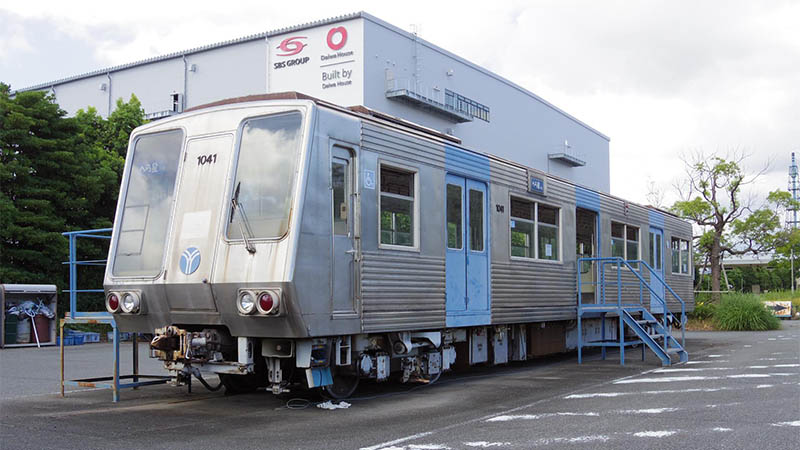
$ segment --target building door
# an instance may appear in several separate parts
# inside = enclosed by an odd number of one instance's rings
[[[448,174],[446,180],[446,307],[448,326],[463,326],[489,324],[490,318],[488,235],[487,205],[488,203],[487,188],[485,183],[454,175]]]
[[[356,253],[354,202],[353,150],[336,144],[331,149],[331,179],[330,186],[331,194],[332,240],[331,293],[332,312],[334,317],[345,317],[349,318],[357,314],[356,307]]]
[[[663,230],[654,227],[650,227],[649,234],[649,258],[648,263],[653,270],[660,276],[662,281],[664,278],[664,267],[663,263],[664,255],[664,247]],[[652,288],[660,297],[666,301],[665,294],[665,287],[663,282],[659,281],[654,276],[650,276],[650,284]],[[651,291],[650,311],[655,313],[659,313],[663,312],[663,305]]]
[[[576,258],[590,258],[599,256],[597,251],[600,247],[598,239],[597,224],[597,212],[582,208],[576,208]],[[598,265],[594,262],[588,261],[583,261],[580,266],[581,288],[581,300],[583,304],[592,304],[597,302],[596,293],[597,269]]]

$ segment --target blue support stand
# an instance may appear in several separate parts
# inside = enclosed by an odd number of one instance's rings
[[[118,402],[120,389],[130,388],[137,389],[142,386],[160,384],[164,384],[170,381],[171,377],[156,375],[142,375],[138,373],[138,341],[136,332],[132,334],[132,342],[133,374],[120,376],[119,364],[120,358],[120,334],[115,321],[113,315],[107,312],[79,312],[77,306],[77,294],[82,293],[104,293],[103,289],[78,289],[77,266],[106,266],[106,260],[77,260],[77,238],[86,238],[110,240],[111,228],[101,229],[76,231],[61,233],[69,238],[69,261],[64,263],[69,265],[69,289],[64,291],[69,293],[69,311],[60,322],[60,361],[61,383],[61,397],[65,395],[64,386],[69,386],[112,389],[113,402]],[[70,324],[109,324],[112,328],[114,354],[113,376],[70,380],[65,380],[64,335],[64,327]],[[121,384],[120,380],[132,380]]]

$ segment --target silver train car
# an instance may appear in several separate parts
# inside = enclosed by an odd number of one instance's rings
[[[296,387],[321,388],[337,399],[350,395],[361,379],[433,380],[456,365],[498,364],[576,348],[577,277],[582,279],[583,302],[594,302],[596,269],[577,270],[578,257],[620,254],[629,259],[665,258],[665,281],[692,306],[691,225],[669,214],[590,190],[515,163],[464,148],[456,138],[362,107],[346,109],[293,92],[227,100],[139,127],[131,135],[104,281],[106,305],[122,331],[155,333],[151,348],[181,384],[214,372],[229,391],[246,391],[261,386],[280,394]],[[583,335],[601,334],[601,321],[583,320]],[[618,327],[609,321],[605,336],[614,336]]]

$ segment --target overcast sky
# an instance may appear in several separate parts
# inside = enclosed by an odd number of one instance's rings
[[[114,2],[19,0],[0,5],[0,80],[19,88],[93,70],[251,34],[362,10],[409,31],[415,25],[421,37],[499,74],[538,94],[611,138],[611,193],[645,204],[649,181],[664,189],[668,205],[676,198],[671,184],[682,175],[681,153],[740,150],[751,155],[745,166],[753,172],[771,161],[770,169],[752,189],[757,198],[774,189],[785,189],[791,151],[800,151],[800,1],[578,1],[564,0],[542,1],[443,2],[407,0],[399,2],[294,0],[290,1],[135,1],[118,8]]]

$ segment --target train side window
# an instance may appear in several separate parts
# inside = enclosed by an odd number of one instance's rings
[[[451,249],[461,249],[462,247],[462,194],[462,187],[459,185],[447,184],[447,247]]]
[[[510,202],[511,206],[510,220],[511,238],[511,256],[530,258],[535,258],[534,235],[534,203],[512,197]]]
[[[415,173],[410,171],[382,165],[380,171],[380,243],[386,245],[393,245],[407,247],[415,246],[415,198]]]
[[[690,258],[689,243],[687,240],[672,237],[671,241],[672,259],[672,272],[678,274],[688,274],[690,265],[689,262]]]
[[[615,222],[611,222],[611,256],[629,260],[635,260],[639,259],[639,228],[637,227]],[[637,263],[632,263],[633,268],[637,267]]]
[[[514,197],[511,197],[510,227],[511,233],[511,257],[517,257],[555,261],[559,260],[559,242],[560,238],[559,223],[560,210],[556,207]]]
[[[540,204],[537,204],[537,222],[538,244],[538,259],[557,260],[559,252],[559,212],[558,208]]]
[[[625,258],[625,248],[624,241],[625,235],[624,224],[612,222],[611,227],[611,256],[616,257]]]

